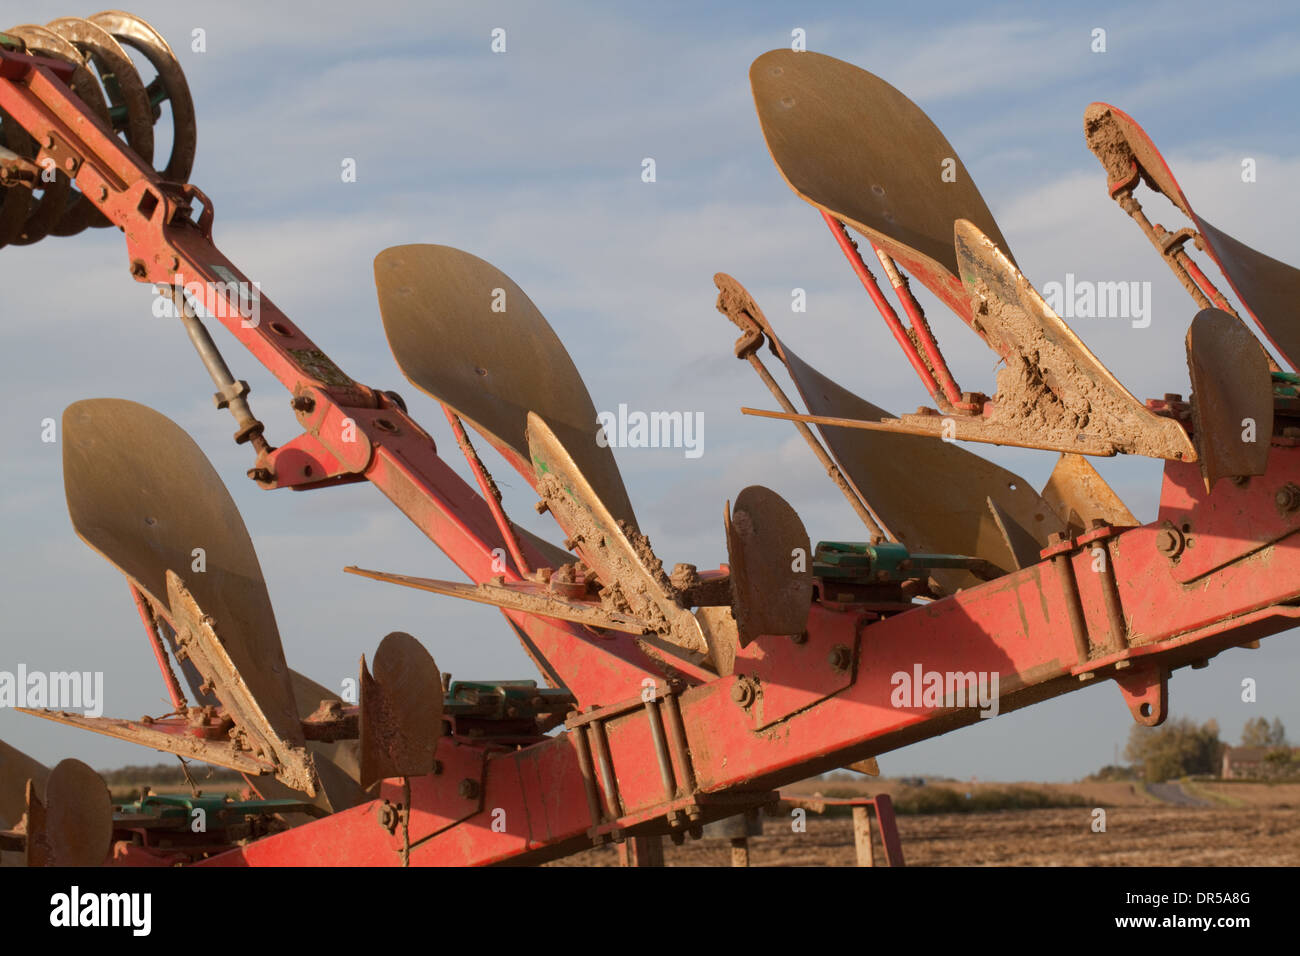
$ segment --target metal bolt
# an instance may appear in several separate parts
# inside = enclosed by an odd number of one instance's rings
[[[295,395],[291,401],[291,406],[295,411],[302,412],[309,412],[313,410],[315,406],[315,399],[308,395]]]
[[[754,700],[756,693],[753,681],[747,677],[740,677],[732,687],[730,692],[732,700],[743,707],[748,707]]]
[[[460,781],[458,788],[458,795],[465,799],[474,799],[478,797],[480,790],[478,782],[469,778],[465,778]]]
[[[1171,526],[1162,529],[1157,533],[1156,546],[1158,552],[1168,557],[1177,556],[1184,548],[1184,539],[1182,533],[1177,529]]]
[[[836,644],[828,656],[828,661],[833,670],[840,672],[847,671],[852,661],[852,652],[848,646],[841,644]]]
[[[262,467],[255,467],[247,472],[249,478],[260,483],[268,483],[274,480],[274,476],[269,469]]]
[[[1295,510],[1300,506],[1300,488],[1290,482],[1280,488],[1275,495],[1275,502],[1278,510],[1284,514]]]
[[[397,814],[394,808],[386,801],[377,806],[377,818],[379,825],[390,833],[395,830],[397,822]]]
[[[806,631],[790,635],[790,639],[794,644],[799,645],[805,644],[808,639],[808,635]]]

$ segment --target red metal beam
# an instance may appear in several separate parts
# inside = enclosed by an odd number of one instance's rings
[[[689,769],[673,754],[676,779],[694,778],[707,819],[709,794],[755,793],[979,721],[979,709],[898,697],[901,676],[921,672],[997,674],[998,712],[1005,712],[1092,684],[1088,676],[1123,680],[1138,693],[1162,687],[1170,670],[1293,626],[1300,615],[1299,515],[1277,514],[1275,489],[1300,480],[1300,448],[1274,448],[1268,472],[1244,488],[1222,481],[1207,495],[1196,464],[1166,463],[1161,521],[1134,529],[1099,529],[1073,541],[1066,552],[1073,574],[1065,575],[1051,560],[882,620],[858,609],[814,606],[804,643],[793,645],[788,637],[763,636],[741,651],[734,674],[681,692],[678,699],[690,752]],[[429,832],[410,848],[412,865],[538,861],[589,844],[594,819],[584,792],[583,751],[577,729],[517,752],[486,755],[480,808],[457,824]],[[648,712],[634,706],[604,720],[604,735],[615,773],[621,825],[628,832],[668,832],[666,803]],[[373,812],[331,817],[219,857],[220,863],[285,864],[306,860],[312,848],[339,840],[359,862],[375,860],[380,837],[370,819]],[[1186,583],[1162,540],[1167,520],[1214,536],[1215,515],[1246,509],[1255,516],[1255,535],[1220,547],[1216,568]],[[1083,615],[1089,658],[1080,664],[1069,624],[1066,588],[1075,589]],[[411,797],[416,804],[446,802],[456,781],[444,778]],[[1107,603],[1108,565],[1114,573],[1125,631],[1117,637]],[[768,726],[757,704],[784,696],[797,708]],[[853,652],[850,673],[836,677],[826,649],[847,643]],[[749,680],[758,694],[748,706],[734,689]],[[399,791],[392,781],[384,785],[391,801]],[[794,694],[812,697],[801,707]]]

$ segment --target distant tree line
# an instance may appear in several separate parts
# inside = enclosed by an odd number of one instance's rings
[[[1151,783],[1192,775],[1220,775],[1225,747],[1229,746],[1220,740],[1218,722],[1212,719],[1199,726],[1189,718],[1169,719],[1158,727],[1132,725],[1124,755],[1130,762],[1130,767],[1106,766],[1090,779],[1141,779]],[[1264,758],[1270,777],[1289,776],[1300,770],[1292,755],[1282,720],[1259,717],[1246,721],[1239,746],[1269,750]]]
[[[132,765],[112,770],[99,770],[99,774],[110,787],[145,783],[153,785],[183,785],[187,783],[184,770],[178,762],[149,765]],[[196,784],[237,782],[243,779],[237,771],[201,763],[188,763],[189,773]]]

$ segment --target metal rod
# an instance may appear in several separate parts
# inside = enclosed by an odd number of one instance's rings
[[[661,709],[667,731],[670,744],[680,772],[682,787],[686,794],[694,793],[696,786],[694,772],[682,719],[676,695],[671,693],[664,696],[664,705]]]
[[[1241,317],[1223,294],[1205,274],[1196,263],[1184,249],[1179,249],[1176,253],[1180,264],[1185,268],[1192,279],[1213,302],[1215,307],[1232,315],[1240,321]]]
[[[1176,256],[1172,257],[1166,253],[1162,240],[1163,229],[1157,231],[1144,214],[1140,204],[1129,190],[1115,195],[1115,199],[1136,223],[1168,264],[1178,280],[1202,309],[1211,308],[1211,302],[1192,279],[1184,265]]]
[[[173,705],[179,712],[187,708],[188,703],[171,666],[159,632],[156,618],[147,598],[134,584],[130,584],[130,590],[144,625]]]
[[[246,399],[248,387],[246,382],[235,380],[223,357],[185,294],[183,285],[173,285],[171,293],[186,332],[218,391],[215,397],[218,408],[228,407],[238,426],[235,438],[236,443],[251,442],[258,455],[269,453],[270,447],[263,435],[264,425],[254,416]]]
[[[663,785],[666,803],[674,801],[679,795],[675,778],[671,754],[668,748],[664,725],[658,700],[652,698],[644,703],[651,734],[653,746]],[[671,826],[678,827],[684,822],[680,810],[671,810],[667,816]]]
[[[912,292],[906,278],[889,255],[873,243],[872,247],[909,319],[910,324],[928,359],[928,365],[942,387],[949,401],[955,406],[962,407],[962,393],[941,353],[922,309]]]
[[[757,409],[742,405],[742,414],[760,417],[866,430],[918,435],[936,438],[940,437],[940,432],[936,429],[898,419],[887,421],[870,421],[830,416],[819,416],[792,412]],[[1004,446],[1041,449],[1045,447],[1069,451],[1081,454],[1109,455],[1114,454],[1114,444],[1108,441],[1097,440],[1097,444],[1068,449],[1060,446],[1045,446],[1028,439],[1016,439],[1004,437],[999,433],[995,436],[987,436],[981,428],[982,420],[963,416],[963,421],[969,420],[971,432],[955,436],[960,440],[995,444]],[[923,416],[910,416],[915,421]],[[926,416],[935,420],[940,416]]]
[[[875,278],[866,265],[842,223],[830,214],[823,211],[822,215],[836,240],[912,366],[935,401],[944,404],[948,404],[935,380],[933,374],[917,350],[915,343],[911,340],[893,308],[880,290]]]
[[[596,759],[602,787],[602,793],[605,803],[605,807],[610,819],[615,820],[622,816],[622,808],[617,786],[617,779],[614,773],[602,720],[594,720],[586,725],[586,731],[590,736],[591,748]]]
[[[593,827],[598,826],[603,820],[599,796],[595,779],[595,773],[590,746],[585,727],[579,726],[571,731],[572,737],[578,757],[579,770],[582,778]]]
[[[1109,625],[1113,639],[1112,646],[1115,651],[1125,650],[1128,646],[1128,630],[1123,611],[1113,564],[1114,553],[1109,546],[1109,540],[1094,541],[1093,546],[1101,548],[1104,561],[1102,572],[1102,592]]]
[[[875,518],[807,424],[796,420],[795,425],[833,482],[839,489],[855,512],[871,532],[872,545],[888,539],[882,526]],[[767,369],[755,351],[747,356],[749,362],[774,397],[786,412],[798,414],[796,408]]]
[[[1070,552],[1063,551],[1053,555],[1052,560],[1060,581],[1066,606],[1067,616],[1079,664],[1086,664],[1089,658],[1090,647],[1087,635],[1087,628],[1081,604]],[[1049,540],[1053,544],[1060,543],[1063,536],[1054,533]]]
[[[468,462],[520,575],[529,578],[533,572],[523,554],[513,528],[502,507],[500,491],[475,450],[463,425],[458,416],[449,406],[443,405],[444,412],[460,447]]]
[[[1169,234],[1161,225],[1152,225],[1143,212],[1141,205],[1129,190],[1119,192],[1114,197],[1121,207],[1139,226],[1201,309],[1217,308],[1230,314],[1246,325],[1238,312],[1180,244],[1172,249],[1168,248],[1165,241]],[[1281,370],[1272,356],[1268,354],[1270,371]]]

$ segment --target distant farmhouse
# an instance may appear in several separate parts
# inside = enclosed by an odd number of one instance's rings
[[[1221,778],[1226,779],[1263,779],[1293,776],[1300,773],[1300,748],[1272,747],[1225,747],[1223,752]]]

